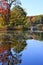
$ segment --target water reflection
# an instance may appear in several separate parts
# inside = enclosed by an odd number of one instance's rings
[[[17,65],[22,63],[22,58],[21,60],[22,54],[23,49],[24,50],[27,45],[26,40],[29,39],[34,39],[43,40],[43,33],[36,32],[38,33],[34,32],[31,33],[27,31],[11,31],[9,32],[0,32],[0,65]]]
[[[31,40],[29,39],[25,42],[27,42],[27,49],[22,52],[23,53],[22,57],[22,61],[21,65],[43,65],[43,41],[36,40],[32,39]]]
[[[5,32],[5,33],[3,32],[3,33],[0,33],[0,65],[17,65],[17,64],[20,64],[22,60],[21,59],[22,54],[21,51],[23,51],[26,45],[26,42],[24,40],[18,40],[17,37],[15,37],[14,32],[9,32],[9,33],[8,32]],[[11,50],[13,50],[13,54]],[[17,36],[17,35],[16,35]]]
[[[36,32],[38,31],[35,32],[23,31],[23,33],[25,40],[30,39],[42,40],[43,40],[43,32]]]

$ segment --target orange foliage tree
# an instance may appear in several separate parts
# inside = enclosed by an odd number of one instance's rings
[[[10,17],[10,13],[11,7],[13,3],[16,4],[18,3],[17,0],[0,0],[0,13],[5,21],[7,25],[8,23],[9,25],[10,19],[9,21]]]
[[[9,10],[10,12],[9,4],[4,0],[0,0],[0,13],[5,21],[8,22],[9,22]]]

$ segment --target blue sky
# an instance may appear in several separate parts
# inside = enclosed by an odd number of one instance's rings
[[[25,10],[27,13],[27,15],[31,16],[43,14],[43,0],[21,0],[22,6]]]

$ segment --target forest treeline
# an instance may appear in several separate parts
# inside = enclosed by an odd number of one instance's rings
[[[5,18],[1,16],[3,15],[0,14],[0,30],[2,28],[6,28],[6,26],[9,30],[12,29],[27,29],[32,26],[34,27],[34,26],[39,29],[41,30],[42,29],[43,31],[43,15],[31,16],[27,16],[27,13],[26,12],[21,6],[17,5],[16,6],[12,8],[10,12],[9,23],[7,23],[9,22],[5,20],[6,16]]]
[[[27,28],[32,26],[39,29],[39,30],[43,30],[43,15],[39,15],[35,16],[27,16],[27,20],[26,18],[27,21],[26,26]]]

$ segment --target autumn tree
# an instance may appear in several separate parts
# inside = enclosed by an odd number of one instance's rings
[[[3,19],[3,21],[4,19],[7,24],[9,20],[9,9],[10,11],[9,4],[4,0],[0,0],[0,15],[1,15]]]
[[[0,0],[0,13],[3,18],[3,20],[6,22],[3,24],[8,25],[10,21],[9,18],[10,20],[10,13],[12,5],[12,4],[17,5],[17,3],[20,4],[19,0]]]
[[[11,10],[11,11],[10,24],[14,26],[23,25],[25,25],[26,15],[26,13],[23,8],[17,5]]]

